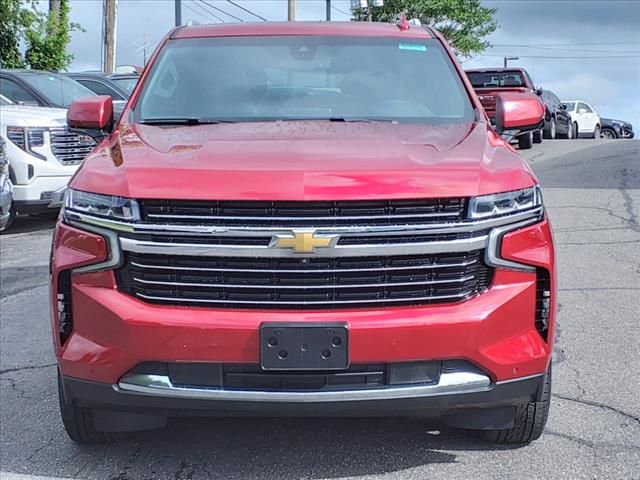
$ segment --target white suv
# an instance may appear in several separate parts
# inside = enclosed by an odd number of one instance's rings
[[[575,137],[600,138],[601,121],[599,116],[589,103],[582,101],[561,101],[566,108],[566,111],[570,114]]]
[[[13,209],[20,213],[42,213],[61,206],[62,195],[69,180],[82,161],[96,144],[92,138],[68,131],[66,124],[66,109],[39,107],[31,107],[19,105],[0,106],[0,133],[6,141],[6,153],[9,159],[11,179],[13,186]]]

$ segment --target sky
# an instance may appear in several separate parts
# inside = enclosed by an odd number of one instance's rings
[[[487,39],[493,46],[481,54],[464,61],[464,68],[502,66],[504,55],[520,57],[508,65],[526,68],[537,85],[554,92],[563,100],[581,99],[589,102],[601,116],[631,121],[636,130],[640,129],[640,0],[485,0],[482,5],[497,9],[496,18],[500,27]],[[118,8],[116,57],[118,64],[142,64],[145,44],[149,55],[160,40],[174,24],[174,0],[119,0]],[[71,0],[71,19],[81,25],[85,31],[73,32],[70,49],[74,59],[71,70],[75,71],[99,69],[101,56],[102,0]],[[215,23],[260,20],[226,0],[183,0],[183,22]],[[287,0],[232,0],[237,4],[269,20],[287,20]],[[297,0],[297,20],[325,20],[325,0]],[[337,21],[349,21],[349,0],[332,0],[332,18]]]

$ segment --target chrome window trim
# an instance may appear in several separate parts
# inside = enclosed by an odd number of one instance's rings
[[[131,374],[124,376],[117,385],[113,385],[114,390],[124,393],[136,393],[154,396],[217,400],[223,401],[309,403],[404,399],[483,392],[493,388],[490,378],[482,373],[459,371],[460,372],[441,373],[438,384],[400,387],[385,387],[374,389],[331,391],[297,391],[289,392],[221,389],[175,386],[167,375]]]
[[[277,234],[290,234],[292,229],[303,229],[303,227],[266,226],[262,227],[248,226],[230,226],[133,223],[94,216],[66,209],[65,214],[69,220],[95,225],[131,234],[169,235],[196,235],[231,236],[270,237]],[[418,225],[410,224],[354,226],[325,227],[321,226],[314,228],[316,234],[323,235],[338,234],[343,237],[354,236],[399,235],[423,235],[481,231],[531,218],[540,218],[543,212],[542,206],[526,211],[500,217],[481,220]],[[240,216],[236,220],[243,220]]]

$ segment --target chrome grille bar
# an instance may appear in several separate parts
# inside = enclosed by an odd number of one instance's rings
[[[446,295],[434,295],[419,297],[368,299],[346,300],[338,300],[332,299],[325,301],[316,301],[312,300],[302,301],[270,300],[261,300],[257,301],[243,300],[212,299],[196,298],[174,297],[166,297],[136,293],[137,296],[148,300],[161,301],[172,303],[213,304],[230,304],[243,305],[252,304],[257,306],[264,305],[284,305],[295,306],[318,305],[349,305],[360,304],[391,303],[416,303],[445,300],[461,300],[473,296],[474,294],[465,293]]]
[[[292,273],[299,274],[332,273],[365,272],[370,272],[372,268],[346,268],[302,270],[300,269],[257,269],[235,268],[219,268],[189,267],[143,264],[132,260],[131,265],[145,269],[173,270],[182,271],[210,272],[249,273]],[[465,267],[477,263],[477,259],[464,262],[423,265],[396,266],[384,267],[376,267],[376,271],[397,271],[437,269],[457,267]]]
[[[226,216],[179,215],[148,214],[146,218],[172,219],[170,220],[187,219],[224,222],[224,220],[231,220],[262,221],[267,220],[281,222],[294,222],[304,220],[320,221],[325,220],[332,220],[337,217],[332,216],[317,216],[312,218],[306,217],[262,217],[244,216],[240,217]],[[456,214],[443,212],[439,213],[415,214],[380,215],[360,216],[342,216],[338,217],[341,220],[362,220],[385,219],[420,218],[437,218],[450,217],[455,218]]]
[[[484,248],[487,242],[487,235],[465,239],[445,241],[430,241],[417,243],[338,245],[333,248],[318,249],[313,253],[295,253],[290,249],[275,248],[259,245],[216,245],[143,241],[121,237],[120,242],[122,249],[129,252],[155,254],[173,256],[177,255],[183,256],[262,257],[301,257],[305,256],[319,258],[394,255],[431,254],[436,253],[467,252]]]
[[[342,284],[320,285],[293,285],[265,284],[261,285],[245,284],[235,284],[227,283],[223,284],[203,283],[164,281],[145,280],[137,277],[133,277],[133,281],[139,283],[147,285],[155,285],[183,287],[208,288],[227,288],[250,289],[293,289],[297,290],[316,289],[343,289],[366,288],[380,288],[406,286],[434,285],[463,283],[469,281],[474,280],[475,276],[471,275],[462,278],[441,280],[429,280],[410,282],[363,284]]]
[[[51,148],[54,155],[58,161],[66,165],[73,165],[81,163],[88,154],[92,151],[95,146],[95,142],[90,137],[80,135],[70,131],[65,127],[56,127],[50,129]]]

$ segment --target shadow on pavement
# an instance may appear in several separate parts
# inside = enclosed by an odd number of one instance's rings
[[[3,233],[3,236],[8,236],[14,234],[28,233],[52,229],[55,227],[57,215],[48,215],[46,216],[18,216],[6,232]]]

